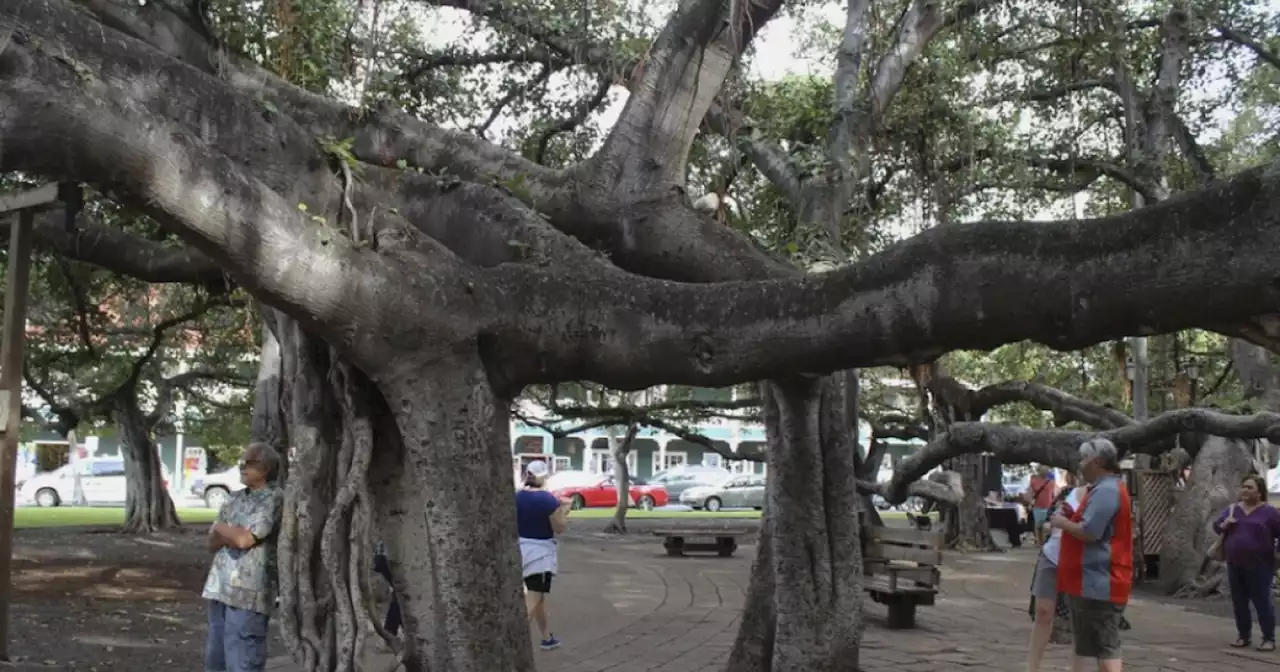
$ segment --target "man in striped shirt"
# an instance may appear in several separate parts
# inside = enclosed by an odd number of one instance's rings
[[[1051,517],[1051,525],[1063,531],[1058,572],[1058,590],[1067,595],[1071,606],[1075,651],[1074,672],[1085,672],[1093,663],[1100,672],[1120,672],[1122,668],[1120,632],[1123,613],[1131,592],[1133,571],[1133,534],[1131,500],[1120,471],[1118,450],[1109,440],[1099,438],[1087,441],[1079,448],[1080,472],[1091,485],[1077,508]]]

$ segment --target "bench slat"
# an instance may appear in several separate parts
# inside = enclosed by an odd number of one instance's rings
[[[872,526],[867,529],[869,539],[873,541],[883,543],[917,545],[932,548],[941,548],[943,544],[943,536],[941,532],[935,531],[924,531],[908,528]]]
[[[687,530],[661,529],[663,530],[654,530],[650,533],[654,536],[669,537],[696,538],[701,537],[736,537],[745,536],[752,533],[752,531],[737,529],[717,529],[699,530],[695,529]]]
[[[900,561],[914,562],[919,564],[936,566],[942,564],[942,550],[935,549],[916,548],[883,544],[872,542],[867,545],[866,552],[866,557],[873,560]]]
[[[879,566],[870,567],[872,574],[885,576],[894,575],[898,577],[899,581],[909,581],[935,585],[940,582],[939,572],[935,567],[921,566],[912,567],[892,566],[887,566],[877,563]]]

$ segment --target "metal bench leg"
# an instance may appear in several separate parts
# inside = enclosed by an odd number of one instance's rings
[[[888,620],[887,625],[889,629],[894,630],[915,629],[915,619],[917,606],[914,600],[904,599],[897,599],[889,602],[888,607]]]

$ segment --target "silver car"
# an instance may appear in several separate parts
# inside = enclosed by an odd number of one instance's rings
[[[703,509],[713,512],[726,508],[751,508],[759,510],[763,508],[766,494],[766,483],[765,476],[757,474],[740,474],[729,478],[716,485],[689,488],[680,495],[680,503],[696,509]]]
[[[684,491],[694,487],[714,485],[722,482],[731,475],[729,471],[721,467],[700,465],[688,465],[676,467],[660,472],[647,481],[652,485],[661,485],[666,489],[672,502],[680,501],[680,497]]]

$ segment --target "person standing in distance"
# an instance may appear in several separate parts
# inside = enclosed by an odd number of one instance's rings
[[[1236,648],[1250,647],[1252,631],[1251,602],[1257,613],[1262,638],[1257,650],[1267,652],[1276,651],[1276,622],[1272,588],[1275,577],[1277,557],[1280,552],[1280,511],[1268,504],[1266,481],[1259,475],[1249,475],[1241,484],[1238,501],[1222,513],[1213,526],[1216,533],[1224,535],[1225,555],[1230,591],[1239,638],[1231,645]]]
[[[1108,439],[1096,438],[1085,442],[1079,447],[1080,474],[1090,487],[1081,499],[1079,507],[1068,515],[1054,514],[1049,523],[1061,532],[1057,583],[1059,592],[1065,593],[1069,599],[1074,640],[1074,672],[1085,672],[1093,663],[1100,672],[1120,672],[1122,668],[1121,635],[1123,614],[1131,593],[1133,572],[1133,533],[1131,499],[1120,471],[1118,449]]]
[[[254,443],[247,447],[239,464],[241,480],[246,487],[232,495],[221,508],[208,534],[208,545],[214,556],[202,595],[208,602],[208,635],[205,649],[204,666],[205,672],[260,672],[266,668],[269,616],[274,604],[278,588],[276,542],[283,506],[283,492],[275,483],[280,464],[280,457],[268,444]]]
[[[571,500],[557,498],[544,488],[550,471],[544,461],[534,461],[527,465],[523,487],[516,494],[515,500],[520,553],[522,558],[526,605],[529,617],[537,625],[540,635],[540,647],[543,651],[558,648],[561,643],[550,630],[547,600],[558,565],[558,544],[555,537],[565,532]]]

